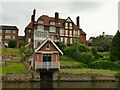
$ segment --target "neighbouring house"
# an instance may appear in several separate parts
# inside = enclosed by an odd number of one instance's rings
[[[19,29],[15,26],[11,26],[1,25],[0,28],[0,43],[4,45],[8,46],[8,42],[11,40],[16,40],[18,44],[18,33]]]
[[[49,69],[54,70],[59,70],[60,68],[60,60],[59,62],[60,55],[63,55],[63,53],[59,48],[52,40],[51,38],[47,38],[47,39],[43,41],[41,45],[35,50],[34,55],[34,59],[31,66],[36,70],[51,70]]]
[[[46,15],[43,15],[38,18],[36,22],[35,19],[35,15],[36,9],[35,11],[34,9],[33,14],[31,17],[31,21],[27,26],[25,29],[25,44],[28,45],[32,45],[30,46],[34,48],[34,50],[39,47],[42,42],[47,38],[51,38],[54,42],[60,42],[60,41],[64,43],[65,45],[68,44],[78,43],[80,42],[86,44],[86,33],[80,28],[79,19],[79,15],[76,19],[76,24],[72,21],[70,17],[69,17],[65,19],[63,19],[59,17],[59,13],[55,12],[55,17],[50,17]],[[76,40],[77,39],[79,40]]]
[[[19,43],[24,43],[25,39],[25,36],[18,36]]]

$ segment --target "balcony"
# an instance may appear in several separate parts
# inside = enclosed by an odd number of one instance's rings
[[[40,69],[48,69],[46,70],[53,69],[60,69],[60,62],[35,62],[35,70]]]
[[[34,37],[39,38],[45,38],[49,37],[49,33],[46,31],[35,31]]]

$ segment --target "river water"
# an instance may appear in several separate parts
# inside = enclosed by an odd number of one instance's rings
[[[97,88],[94,90],[97,90],[98,87],[98,89],[101,88],[101,90],[105,88],[109,89],[110,90],[114,89],[119,90],[120,90],[120,82],[53,82],[43,81],[41,82],[2,82],[2,88],[29,88],[31,90],[35,88],[67,88],[65,89],[70,88],[74,89],[77,88]]]

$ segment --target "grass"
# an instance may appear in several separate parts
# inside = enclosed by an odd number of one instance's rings
[[[86,67],[86,65],[82,63],[74,61],[60,61],[60,67],[63,68],[81,68]]]
[[[99,69],[91,69],[85,68],[87,69],[60,69],[60,72],[65,73],[77,74],[81,74],[85,73],[88,74],[86,73],[91,74],[89,73],[94,74],[92,73],[97,74],[116,74],[118,72],[116,71],[109,70]]]
[[[0,74],[13,73],[23,73],[28,72],[28,70],[24,65],[23,63],[12,63],[8,62],[4,65],[6,66],[0,67]],[[2,70],[1,71],[1,69],[2,69]]]
[[[2,48],[2,55],[7,56],[19,56],[17,57],[21,56],[20,50],[17,48]]]

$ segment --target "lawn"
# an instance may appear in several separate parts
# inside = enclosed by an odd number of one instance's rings
[[[12,63],[8,62],[4,65],[6,66],[0,67],[0,74],[13,73],[23,73],[28,72],[28,70],[23,63]],[[2,70],[1,71],[1,69],[2,69]]]
[[[84,67],[85,69],[86,65],[83,63],[78,62],[74,61],[60,61],[60,67],[63,68],[83,68]]]
[[[21,56],[20,50],[17,48],[2,48],[2,54],[5,56]]]
[[[118,72],[116,71],[109,70],[99,69],[91,69],[85,68],[87,69],[60,69],[61,74],[62,73],[67,73],[76,74],[80,74],[87,73],[85,74],[89,73],[88,74],[92,73],[97,74],[116,74]]]

